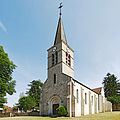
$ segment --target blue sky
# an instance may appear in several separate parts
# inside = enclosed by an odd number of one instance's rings
[[[120,47],[120,0],[0,0],[0,45],[4,46],[5,51],[9,54],[10,59],[17,65],[17,67],[13,74],[13,77],[16,82],[16,93],[11,96],[7,95],[8,103],[7,105],[11,106],[17,102],[19,98],[19,93],[27,91],[27,85],[31,81],[40,79],[43,83],[47,77],[47,49],[53,45],[59,16],[59,12],[58,7],[60,2],[62,1],[64,6],[62,10],[63,14],[62,16],[66,35],[69,46],[74,49],[75,53],[74,57],[75,75],[75,79],[88,86],[92,88],[100,87],[104,77],[107,72],[113,73],[120,78],[120,53],[119,55]]]

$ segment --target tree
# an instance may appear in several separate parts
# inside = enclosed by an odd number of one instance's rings
[[[41,87],[42,89],[43,83],[41,81],[37,80],[32,80],[34,81],[30,82],[31,83],[27,85],[31,88],[26,92],[27,95],[35,99],[36,103],[36,107],[35,105],[36,108],[39,107],[40,99],[41,91]]]
[[[16,92],[15,89],[16,81],[12,80],[12,75],[13,71],[16,67],[15,63],[14,65],[13,62],[9,60],[8,54],[4,52],[4,50],[2,46],[0,46],[0,107],[2,107],[4,103],[7,103],[7,101],[5,97],[7,93],[10,95],[11,95]]]
[[[105,76],[103,82],[105,94],[106,98],[107,97],[115,96],[118,95],[119,87],[119,80],[117,80],[117,77],[113,74],[108,73],[106,76],[106,78]]]
[[[109,102],[110,100],[112,104],[119,104],[120,102],[120,95],[116,95],[118,96],[113,96],[109,97],[108,95],[107,99]]]
[[[21,97],[18,102],[18,106],[21,111],[24,110],[22,111],[27,112],[27,110],[29,110],[33,109],[36,105],[35,99],[29,96],[23,96],[25,97]]]
[[[105,97],[106,95],[108,102],[109,100],[112,104],[116,104],[120,103],[120,92],[119,94],[120,90],[120,84],[118,79],[117,81],[117,77],[113,74],[108,73],[106,76],[107,77],[104,77],[103,83],[104,85]]]

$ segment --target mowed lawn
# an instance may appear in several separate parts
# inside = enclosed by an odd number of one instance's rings
[[[60,118],[56,118],[44,117],[13,117],[9,118],[11,117],[7,118],[0,118],[2,120],[120,120],[120,111],[118,112],[113,112],[101,113],[93,115],[90,115],[78,117],[67,118],[69,117]]]

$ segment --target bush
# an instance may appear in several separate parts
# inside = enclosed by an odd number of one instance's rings
[[[67,115],[67,111],[64,106],[60,106],[56,109],[56,113],[59,115],[57,116],[66,116]]]

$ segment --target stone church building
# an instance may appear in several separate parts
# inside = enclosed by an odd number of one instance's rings
[[[40,111],[41,115],[54,115],[56,114],[56,110],[59,106],[63,106],[67,109],[68,115],[68,116],[72,117],[75,116],[75,117],[83,115],[93,114],[101,112],[110,111],[111,111],[111,103],[107,101],[104,95],[104,91],[103,88],[101,88],[91,89],[78,81],[74,79],[74,51],[67,43],[66,36],[64,30],[61,13],[60,15],[57,30],[55,38],[54,45],[47,50],[48,52],[48,77],[44,84],[42,88],[42,91],[40,103]]]

